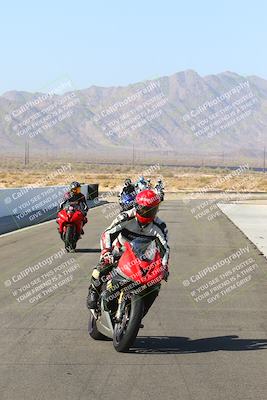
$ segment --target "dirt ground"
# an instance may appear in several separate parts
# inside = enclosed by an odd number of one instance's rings
[[[187,191],[235,191],[239,192],[246,191],[267,191],[267,174],[251,171],[245,167],[241,166],[240,170],[236,172],[231,170],[225,169],[171,167],[163,166],[159,164],[148,166],[113,165],[91,164],[83,162],[78,163],[69,163],[65,161],[41,162],[37,160],[33,161],[28,165],[24,166],[22,161],[10,159],[0,161],[0,188],[23,187],[29,185],[39,186],[58,185],[64,185],[69,183],[74,180],[85,183],[99,183],[99,187],[100,191],[116,190],[120,188],[125,178],[129,177],[136,181],[140,175],[151,178],[154,185],[158,177],[162,177],[167,192],[177,193]]]

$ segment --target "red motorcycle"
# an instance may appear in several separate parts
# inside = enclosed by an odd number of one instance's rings
[[[144,237],[134,239],[131,243],[126,242],[121,257],[101,286],[101,291],[96,310],[90,310],[91,314],[90,316],[88,330],[91,337],[96,340],[103,340],[107,337],[113,339],[114,348],[119,352],[127,352],[134,342],[141,326],[142,319],[146,314],[158,293],[160,287],[160,283],[164,278],[164,270],[162,266],[162,259],[157,241],[158,240]]]
[[[83,225],[85,221],[83,220],[85,219],[84,215],[81,211],[79,206],[77,202],[68,202],[63,209],[58,212],[57,218],[57,222],[59,225],[58,231],[59,231],[61,238],[64,241],[66,250],[69,252],[75,251],[76,246],[81,234]]]

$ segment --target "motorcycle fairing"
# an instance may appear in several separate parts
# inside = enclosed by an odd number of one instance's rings
[[[146,285],[158,278],[160,281],[163,277],[162,262],[160,252],[156,246],[155,241],[149,241],[144,238],[137,238],[130,243],[126,242],[125,245],[125,250],[120,259],[118,264],[118,268],[122,275],[133,281],[137,282],[141,285]],[[154,248],[151,246],[154,242]]]
[[[61,233],[65,232],[67,224],[75,224],[77,233],[80,233],[82,228],[83,222],[84,217],[82,212],[81,211],[77,209],[70,212],[68,209],[62,209],[58,214],[57,221],[59,225],[59,232]]]

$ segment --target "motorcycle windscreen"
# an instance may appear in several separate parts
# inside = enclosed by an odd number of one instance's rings
[[[139,260],[144,261],[153,261],[155,258],[158,250],[157,247],[155,240],[151,240],[151,238],[139,237],[135,239],[130,243],[130,244],[134,253]]]
[[[65,204],[64,209],[71,211],[74,211],[78,209],[80,209],[80,207],[78,203],[79,202],[71,202],[69,201]]]

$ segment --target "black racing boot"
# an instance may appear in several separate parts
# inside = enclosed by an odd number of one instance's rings
[[[110,266],[103,267],[103,264],[99,264],[99,265],[95,267],[92,273],[91,282],[88,293],[87,300],[87,307],[90,309],[96,309],[99,296],[101,292],[102,284],[104,276],[112,269],[112,265]]]
[[[87,308],[90,309],[96,309],[97,305],[98,297],[99,297],[98,293],[94,287],[90,286],[89,289],[87,299]]]

